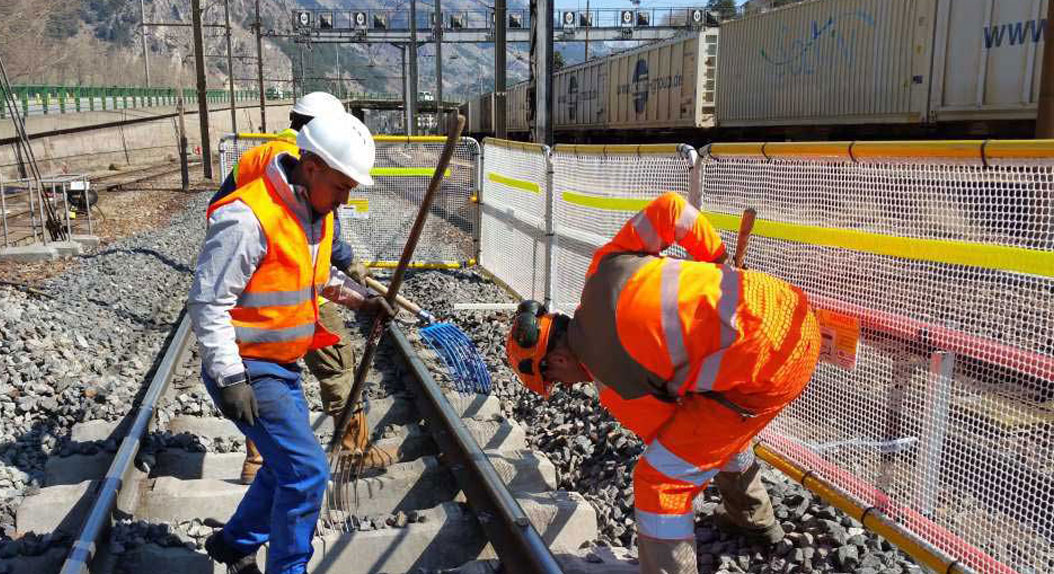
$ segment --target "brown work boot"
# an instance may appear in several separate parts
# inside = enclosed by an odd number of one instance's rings
[[[364,469],[383,469],[395,462],[395,457],[388,451],[371,444],[369,440],[369,432],[365,409],[360,409],[352,418],[341,441],[341,449],[356,457]]]
[[[765,544],[774,544],[780,541],[785,535],[781,525],[776,521],[771,501],[760,479],[760,466],[755,462],[743,472],[721,472],[716,475],[714,481],[720,492],[723,501],[714,511],[713,517],[714,523],[721,530],[729,534],[742,536],[753,542]]]
[[[247,438],[246,441],[246,457],[242,467],[241,480],[242,484],[251,484],[255,478],[263,463],[263,459],[262,455],[258,450],[253,442]]]

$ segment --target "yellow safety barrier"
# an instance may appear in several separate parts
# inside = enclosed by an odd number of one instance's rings
[[[536,194],[540,192],[540,187],[537,183],[521,179],[506,176],[493,172],[489,172],[487,177],[489,181],[501,184],[509,187]]]

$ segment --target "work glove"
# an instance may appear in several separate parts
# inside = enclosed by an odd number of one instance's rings
[[[359,311],[374,315],[379,313],[383,313],[382,318],[387,319],[395,317],[397,313],[388,303],[386,299],[378,295],[374,295],[366,299],[359,308]]]
[[[220,410],[227,417],[236,422],[242,422],[250,426],[254,425],[259,416],[258,404],[250,383],[247,381],[229,386],[219,388],[220,402]]]
[[[344,271],[350,278],[359,283],[364,283],[365,278],[371,276],[370,270],[360,260],[356,260],[348,266]]]

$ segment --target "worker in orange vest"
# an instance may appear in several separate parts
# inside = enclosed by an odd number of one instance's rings
[[[759,478],[759,467],[753,456],[752,439],[807,386],[819,357],[820,342],[817,321],[800,289],[763,273],[736,269],[724,263],[728,255],[718,235],[702,214],[678,195],[671,192],[651,202],[593,255],[580,305],[572,317],[548,311],[540,302],[526,301],[519,306],[506,344],[510,365],[527,387],[547,397],[556,383],[596,382],[601,403],[625,426],[640,436],[647,446],[634,471],[634,499],[641,571],[646,574],[693,574],[697,572],[693,500],[714,479],[723,498],[714,516],[718,526],[760,542],[775,543],[785,536]],[[676,242],[694,260],[685,260],[659,255]]]
[[[299,158],[299,150],[296,144],[297,133],[316,116],[345,113],[344,107],[338,98],[326,92],[317,91],[306,94],[295,103],[289,114],[290,126],[278,133],[276,137],[243,153],[210,203],[215,203],[239,188],[262,176],[268,164],[280,153],[288,153]],[[335,419],[339,417],[350,392],[355,362],[350,336],[339,310],[319,299],[320,324],[340,339],[332,345],[308,351],[304,360],[309,370],[319,382],[324,411]],[[395,458],[391,454],[368,442],[369,432],[365,408],[359,408],[351,419],[342,439],[342,448],[363,457],[363,465],[369,469],[385,466]],[[365,266],[355,260],[351,247],[342,240],[340,218],[334,215],[334,235],[331,259],[333,266],[358,280],[369,274]],[[263,456],[252,440],[247,440],[241,478],[242,484],[251,484],[263,462]]]
[[[235,574],[257,574],[256,551],[267,542],[267,573],[302,574],[312,554],[312,541],[329,474],[327,459],[309,422],[309,410],[301,390],[299,360],[310,351],[328,347],[339,339],[319,322],[318,295],[353,309],[393,313],[386,303],[330,264],[334,225],[333,211],[347,201],[351,188],[374,183],[369,173],[375,161],[375,146],[369,130],[357,119],[343,112],[314,118],[296,135],[300,158],[286,152],[275,155],[260,176],[208,207],[208,225],[188,299],[188,311],[199,344],[205,387],[219,408],[264,454],[263,464],[231,519],[205,543],[207,554]]]

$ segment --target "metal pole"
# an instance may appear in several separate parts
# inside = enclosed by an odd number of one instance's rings
[[[552,77],[553,67],[553,0],[536,0],[536,21],[535,54],[534,52],[536,74],[535,80],[535,104],[536,108],[534,132],[534,142],[541,144],[553,146],[552,114],[553,110]]]
[[[407,131],[407,135],[416,135],[416,126],[418,94],[418,77],[417,54],[418,45],[416,11],[416,0],[410,0],[410,40],[411,38],[409,57],[409,113],[410,123]]]
[[[182,83],[180,86],[180,94],[177,101],[177,107],[179,119],[178,123],[179,139],[179,146],[181,181],[182,191],[185,193],[189,191],[189,168],[188,149],[184,116],[185,106],[185,102],[182,91]]]
[[[401,45],[402,82],[404,111],[403,117],[404,125],[403,131],[406,135],[410,135],[409,127],[410,121],[410,112],[409,89],[407,53],[408,49],[408,45]]]
[[[306,93],[305,76],[306,78],[305,66],[304,45],[300,44],[300,85],[301,97]]]
[[[443,128],[443,113],[442,109],[443,97],[442,54],[442,21],[441,0],[435,0],[435,20],[434,24],[435,44],[436,84],[435,100],[436,104],[436,134],[441,136]]]
[[[0,173],[0,211],[2,211],[2,218],[4,241],[5,248],[9,246],[8,234],[9,236],[8,228],[8,224],[7,220],[8,216],[6,206],[6,195],[5,182],[2,173]]]
[[[1054,2],[1048,2],[1045,34],[1046,40],[1044,47],[1040,82],[1040,92],[1038,104],[1035,134],[1036,138],[1054,138]]]
[[[267,126],[265,96],[262,49],[262,23],[260,19],[260,0],[255,0],[255,25],[257,56],[258,86],[261,124],[261,131],[267,133]]]
[[[237,120],[237,106],[234,82],[233,57],[232,48],[232,36],[229,5],[229,0],[224,0],[226,35],[227,58],[228,66],[230,101],[231,128],[233,133],[238,133]]]
[[[495,82],[494,91],[495,95],[494,102],[494,124],[496,137],[500,139],[507,139],[506,122],[506,54],[507,47],[506,34],[507,19],[506,14],[506,0],[495,0],[495,53],[494,58]]]
[[[589,33],[592,26],[592,19],[590,9],[590,4],[589,0],[586,0],[586,16],[588,25],[585,29],[584,56],[584,61],[589,61]]]
[[[209,117],[206,80],[205,72],[203,31],[201,19],[201,0],[192,0],[192,19],[194,35],[194,40],[197,92],[203,161],[203,170],[205,179],[213,180],[209,126]]]
[[[145,4],[144,0],[140,0],[141,16],[141,41],[143,60],[145,75],[145,82],[147,87],[151,86],[150,72],[149,67],[146,33]]]

